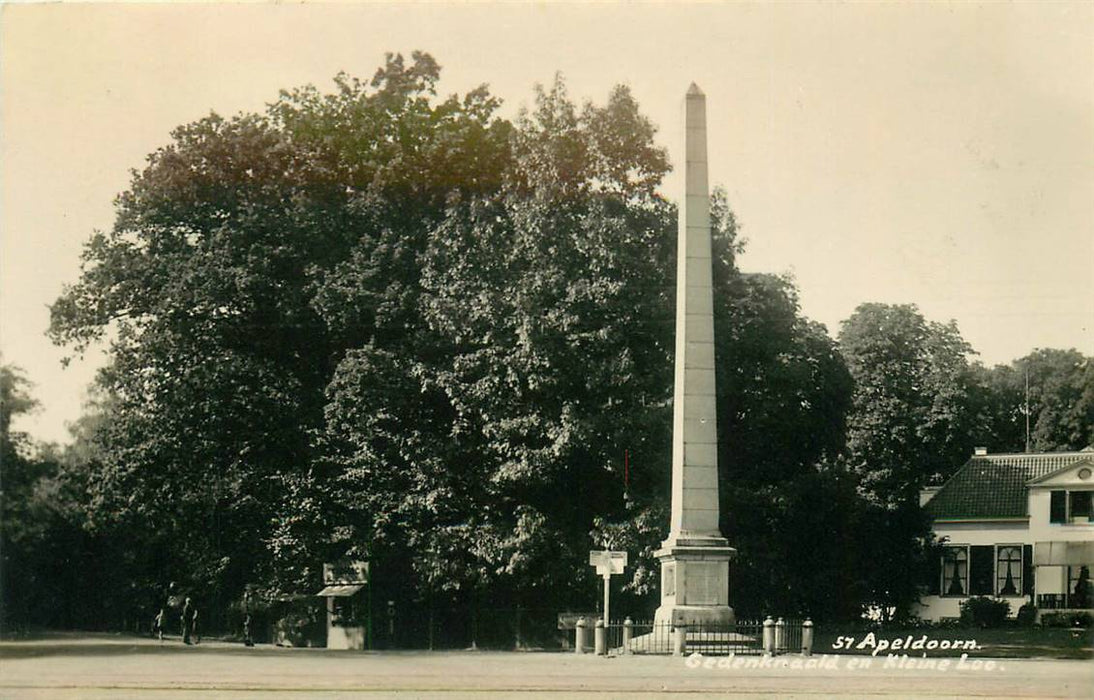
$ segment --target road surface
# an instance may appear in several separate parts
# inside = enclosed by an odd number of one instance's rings
[[[864,657],[837,656],[746,658],[643,656],[602,657],[550,652],[358,652],[257,647],[215,642],[187,647],[174,640],[164,642],[110,635],[54,635],[34,641],[0,641],[0,699],[102,700],[123,698],[254,700],[258,698],[333,700],[343,698],[530,698],[534,697],[642,699],[660,697],[911,698],[1094,698],[1094,662],[1026,659],[993,660],[972,656],[961,666],[957,660],[875,658],[867,668],[849,666],[852,660],[862,665]]]

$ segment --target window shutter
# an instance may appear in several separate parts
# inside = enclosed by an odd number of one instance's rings
[[[1033,546],[1028,544],[1023,546],[1022,551],[1023,563],[1022,586],[1023,588],[1022,593],[1025,595],[1032,595],[1034,590]]]
[[[926,568],[927,584],[927,591],[928,595],[941,595],[941,579],[942,557],[941,553],[928,550],[927,564]]]
[[[1050,495],[1050,523],[1064,523],[1066,520],[1066,510],[1067,492],[1062,490],[1053,490]]]
[[[972,546],[970,556],[969,591],[970,595],[991,595],[993,591],[994,565],[994,546],[986,545],[984,546]]]

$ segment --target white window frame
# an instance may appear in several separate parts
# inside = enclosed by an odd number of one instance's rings
[[[965,598],[970,596],[969,590],[970,580],[970,544],[946,544],[941,556],[940,587],[940,597]],[[965,557],[958,563],[963,563],[964,569],[963,574],[957,567],[955,562],[956,573],[962,585],[962,594],[952,594],[948,592],[948,583],[952,582],[952,578],[947,582],[947,550],[962,550]]]
[[[1024,544],[1020,543],[1004,543],[995,545],[993,575],[995,596],[1007,598],[1023,597],[1025,562]],[[1016,593],[1003,593],[1002,589],[1005,582],[1005,572],[1000,572],[1000,550],[1004,548],[1014,548],[1018,550],[1018,569],[1012,577],[1015,583]]]

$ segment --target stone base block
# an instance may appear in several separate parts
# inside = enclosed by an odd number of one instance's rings
[[[729,562],[736,553],[723,538],[711,536],[689,537],[676,536],[665,541],[656,554],[662,567],[661,604],[655,614],[655,622],[662,624],[714,627],[732,627],[735,623],[734,611],[729,605]]]
[[[655,625],[670,624],[674,627],[682,625],[692,627],[696,626],[703,627],[732,628],[735,624],[735,614],[732,608],[727,605],[699,606],[668,604],[663,604],[655,611]]]

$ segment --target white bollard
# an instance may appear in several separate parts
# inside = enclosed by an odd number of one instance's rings
[[[674,646],[674,656],[681,656],[685,655],[686,651],[687,626],[684,624],[679,624],[675,627]]]
[[[596,655],[603,656],[607,654],[606,634],[607,630],[603,619],[598,619],[595,626],[594,650]]]

